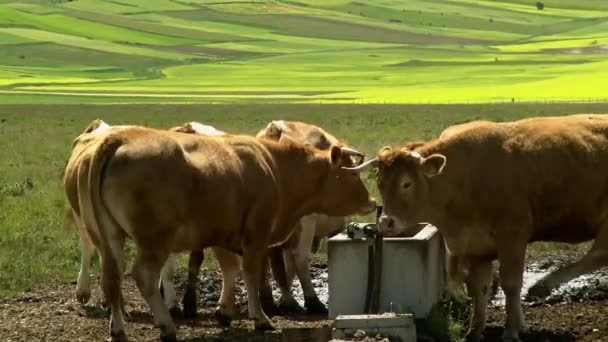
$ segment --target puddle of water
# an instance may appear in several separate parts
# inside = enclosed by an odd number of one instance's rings
[[[608,270],[604,269],[590,274],[583,275],[569,282],[554,290],[550,296],[541,300],[541,303],[550,304],[575,301],[604,299],[608,298]],[[201,277],[202,292],[205,303],[215,306],[219,298],[219,294],[221,286],[221,278],[218,271],[202,272]],[[328,304],[328,276],[327,269],[311,266],[312,282],[320,301],[326,305]],[[522,299],[526,296],[528,289],[545,275],[554,270],[558,266],[547,268],[537,264],[531,264],[526,267],[521,295]],[[243,282],[240,278],[236,287],[237,303],[243,306],[246,302],[246,290]],[[297,302],[303,307],[304,303],[303,291],[297,278],[293,282],[292,291]],[[498,292],[491,302],[491,306],[503,307],[505,299],[504,294],[499,286]],[[280,290],[272,278],[273,295],[277,301],[280,296]]]
[[[548,271],[543,271],[533,268],[524,270],[523,282],[521,294],[522,301],[529,290],[528,289],[544,276],[550,272]],[[492,305],[499,307],[503,307],[505,304],[505,296],[503,290],[499,287],[495,297],[492,301]]]
[[[313,274],[312,283],[314,287],[318,297],[320,301],[326,305],[328,305],[329,294],[328,289],[328,274],[326,269],[322,270],[313,270]],[[304,305],[304,296],[303,291],[301,285],[299,281],[296,276],[292,285],[292,292],[297,302],[303,307]],[[279,300],[281,294],[277,284],[272,278],[271,281],[271,285],[273,288],[273,296],[275,300]]]
[[[553,290],[550,296],[541,300],[541,302],[548,303],[553,303],[583,300],[588,297],[598,296],[599,297],[608,296],[608,272],[602,270],[593,273],[582,275],[564,284],[558,288]],[[522,289],[521,294],[522,301],[527,294],[528,289],[544,276],[557,268],[553,268],[541,270],[536,264],[532,264],[525,269]],[[504,293],[500,287],[491,304],[498,307],[503,307],[505,303],[505,298]]]
[[[281,342],[326,342],[332,339],[331,334],[331,327],[326,327],[324,328],[286,328],[282,329],[282,335]]]

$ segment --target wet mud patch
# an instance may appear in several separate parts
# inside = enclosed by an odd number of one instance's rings
[[[546,275],[571,262],[571,260],[549,260],[541,262],[536,262],[526,266],[524,273],[523,287],[521,297],[527,304],[532,306],[537,305],[587,301],[590,300],[595,301],[608,300],[608,269],[602,269],[588,274],[582,275],[568,282],[563,284],[558,288],[553,290],[549,296],[545,298],[538,298],[530,299],[526,297],[529,288]],[[499,307],[504,306],[504,294],[500,287],[492,301],[492,305]]]
[[[198,307],[202,307],[211,309],[216,306],[220,296],[222,283],[221,272],[218,270],[202,270],[199,276],[199,280],[197,290]],[[318,296],[321,302],[327,306],[328,302],[328,279],[327,266],[325,262],[321,260],[314,260],[311,263],[311,276],[313,285]],[[244,313],[247,308],[247,297],[246,288],[241,274],[239,274],[235,288],[237,306]],[[293,282],[292,290],[293,296],[303,309],[304,306],[304,297],[301,285],[296,277]],[[272,278],[270,282],[273,289],[273,298],[278,302],[280,295],[280,291],[278,285]],[[180,283],[177,287],[179,293],[185,292],[185,283]]]
[[[28,292],[16,297],[0,298],[0,335],[3,341],[105,341],[109,336],[109,315],[99,306],[99,277],[93,276],[93,294],[90,302],[85,305],[79,304],[75,298],[75,282],[62,283]],[[286,341],[286,337],[293,336],[294,329],[306,329],[310,331],[326,331],[333,323],[323,315],[310,316],[305,314],[271,317],[272,321],[277,330],[270,332],[260,332],[253,330],[253,322],[247,319],[246,309],[247,300],[243,282],[239,277],[236,297],[240,312],[229,328],[221,327],[214,318],[213,312],[219,298],[221,286],[221,274],[215,270],[202,270],[198,287],[199,315],[193,320],[177,319],[178,339],[182,341]],[[542,303],[525,303],[524,311],[532,332],[522,335],[522,341],[608,341],[608,298],[589,294],[598,293],[605,295],[603,285],[607,278],[603,272],[593,277],[601,282],[599,287],[592,281],[586,281],[587,289],[580,286],[562,296],[559,301],[552,301],[551,296]],[[158,340],[159,333],[153,322],[153,318],[131,278],[127,276],[123,286],[127,310],[131,315],[126,321],[126,331],[131,341]],[[485,341],[499,341],[504,324],[504,307],[491,305],[488,312],[488,327]],[[322,302],[327,304],[327,268],[325,262],[315,260],[311,266],[316,290]],[[185,272],[179,272],[176,281],[177,293],[181,303],[186,276]],[[549,263],[529,266],[528,271],[546,271],[560,265]],[[295,298],[303,305],[303,297],[297,279],[294,283]],[[275,287],[274,296],[278,299],[279,291]]]

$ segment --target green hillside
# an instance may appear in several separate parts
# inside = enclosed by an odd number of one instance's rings
[[[0,0],[0,103],[59,103],[252,102],[344,102],[348,103],[407,102],[454,102],[552,100],[583,100],[608,98],[605,85],[608,78],[608,2],[599,0],[546,0],[544,10],[537,10],[536,1],[422,0],[399,1],[395,0],[208,1],[204,0],[130,0],[14,1]]]

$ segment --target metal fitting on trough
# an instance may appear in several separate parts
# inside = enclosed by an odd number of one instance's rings
[[[346,234],[351,239],[361,239],[365,237],[368,244],[368,268],[367,287],[365,305],[365,313],[377,313],[379,309],[380,287],[380,282],[382,274],[382,253],[383,241],[382,234],[378,231],[378,226],[379,219],[382,213],[382,206],[376,206],[376,223],[361,223],[351,222],[346,227]]]

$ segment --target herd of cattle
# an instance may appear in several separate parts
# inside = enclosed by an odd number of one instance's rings
[[[137,126],[111,126],[97,119],[76,138],[64,175],[64,185],[69,204],[69,218],[80,228],[81,266],[77,283],[77,298],[84,303],[90,299],[90,264],[95,248],[100,256],[102,292],[111,309],[110,334],[113,341],[126,341],[121,283],[125,269],[124,245],[127,238],[133,241],[137,252],[131,275],[153,314],[162,341],[176,341],[176,330],[170,314],[180,311],[172,281],[177,253],[190,252],[187,289],[183,300],[184,316],[196,315],[196,283],[205,248],[211,248],[221,267],[223,282],[216,316],[221,324],[229,324],[235,314],[234,284],[242,267],[248,298],[248,314],[257,329],[273,329],[266,313],[300,309],[289,288],[296,274],[302,284],[307,312],[325,313],[310,280],[309,255],[321,239],[342,231],[347,216],[372,212],[377,207],[360,177],[360,172],[372,167],[377,167],[377,185],[384,206],[378,227],[385,236],[416,233],[417,222],[430,222],[441,231],[448,253],[448,291],[457,298],[463,297],[465,286],[474,306],[467,340],[480,341],[485,327],[493,260],[499,261],[499,280],[506,297],[505,340],[518,340],[519,333],[527,330],[520,300],[527,244],[536,241],[582,242],[595,239],[590,250],[582,259],[548,274],[529,289],[528,296],[547,296],[556,286],[608,264],[608,115],[580,114],[560,117],[542,117],[502,123],[475,121],[446,128],[436,140],[407,142],[399,148],[383,147],[373,159],[365,161],[365,155],[317,126],[300,122],[272,121],[255,136],[231,134],[194,122],[166,130]],[[275,307],[267,275],[271,271],[281,290],[280,308]]]

